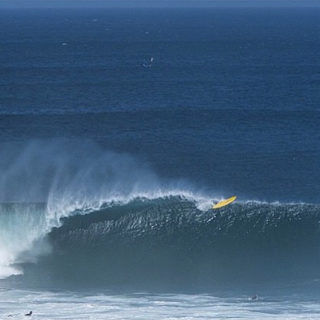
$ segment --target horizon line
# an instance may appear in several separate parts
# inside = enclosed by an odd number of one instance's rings
[[[33,0],[29,1],[23,0],[0,0],[0,9],[7,8],[25,9],[26,8],[34,9],[41,8],[88,8],[167,8],[188,8],[229,7],[278,7],[297,8],[295,7],[306,8],[320,8],[320,0],[159,0],[95,0],[91,1],[85,0],[71,0],[67,1],[63,0]]]

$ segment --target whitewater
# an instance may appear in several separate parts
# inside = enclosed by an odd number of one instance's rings
[[[65,293],[52,292],[0,290],[0,315],[6,318],[10,316],[15,319],[24,319],[24,313],[29,309],[34,310],[33,318],[40,319],[105,319],[124,320],[136,318],[144,320],[151,319],[169,319],[173,320],[184,319],[244,319],[284,319],[288,320],[299,319],[318,319],[320,312],[319,305],[316,300],[302,301],[295,296],[284,296],[280,297],[268,296],[261,297],[258,302],[251,301],[249,297],[242,293],[237,296],[226,296],[218,297],[207,294],[198,295],[192,294],[154,294],[143,292],[132,294],[89,294],[65,292]]]

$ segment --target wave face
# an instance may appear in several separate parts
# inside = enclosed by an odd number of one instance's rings
[[[225,286],[256,284],[303,283],[316,281],[320,276],[319,264],[320,260],[319,242],[320,238],[320,207],[315,205],[297,204],[237,203],[217,211],[200,211],[194,202],[181,197],[168,197],[153,200],[137,199],[125,205],[108,206],[85,216],[79,215],[63,219],[63,226],[53,229],[47,237],[53,248],[51,254],[41,258],[37,265],[27,265],[25,277],[32,282],[36,278],[39,283],[50,283],[54,285],[88,287],[95,286],[107,288],[116,287],[150,289],[210,289]]]

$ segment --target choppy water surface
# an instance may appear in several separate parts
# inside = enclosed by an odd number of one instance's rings
[[[283,297],[279,298],[267,297],[259,297],[257,301],[252,301],[246,296],[218,298],[210,295],[162,294],[152,294],[144,293],[113,295],[84,295],[72,293],[62,293],[8,290],[0,292],[0,314],[2,318],[23,319],[26,312],[33,311],[32,319],[141,319],[204,319],[312,319],[318,319],[320,314],[320,307],[317,301],[296,299],[298,297]]]

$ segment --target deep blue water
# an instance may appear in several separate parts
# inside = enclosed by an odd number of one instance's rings
[[[22,145],[36,139],[52,142],[56,138],[93,141],[108,150],[128,153],[151,166],[158,175],[165,178],[188,180],[190,184],[225,196],[236,194],[242,199],[320,202],[320,129],[319,103],[320,99],[320,10],[299,8],[212,8],[208,9],[82,9],[0,10],[0,143],[17,143]],[[152,56],[154,61],[151,67],[142,67]]]

